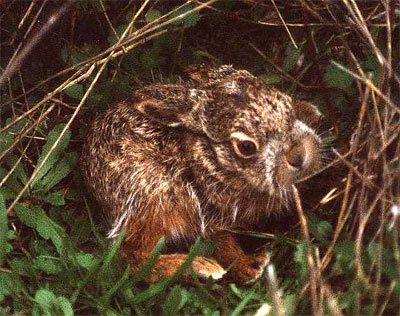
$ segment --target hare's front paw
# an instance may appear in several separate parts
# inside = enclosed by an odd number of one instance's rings
[[[153,283],[172,276],[187,259],[187,254],[168,254],[166,255],[161,255],[158,260],[147,279],[148,283]],[[192,263],[192,267],[195,274],[201,278],[206,278],[210,277],[215,280],[221,279],[226,272],[214,259],[203,257],[196,257]],[[193,281],[188,270],[182,276],[181,280],[189,283],[193,282]]]
[[[235,264],[229,272],[230,277],[236,282],[247,285],[253,283],[259,279],[269,261],[270,257],[269,253],[265,252],[259,254],[253,255],[245,255],[239,258]]]
[[[204,257],[198,257],[193,261],[192,266],[194,271],[199,277],[206,278],[210,277],[215,280],[221,279],[224,275],[226,272],[215,260]]]

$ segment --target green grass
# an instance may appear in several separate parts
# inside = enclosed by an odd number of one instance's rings
[[[399,34],[399,7],[392,1],[357,2],[357,7],[342,0],[329,6],[319,1],[274,2],[238,1],[220,1],[210,4],[214,8],[200,8],[198,3],[180,2],[138,3],[96,0],[76,2],[61,18],[65,23],[57,25],[46,34],[34,49],[26,45],[16,48],[23,35],[30,41],[41,28],[30,31],[29,25],[60,11],[58,7],[37,3],[19,2],[8,1],[0,20],[2,36],[0,65],[0,90],[0,315],[254,315],[263,305],[268,311],[267,315],[400,315],[400,260],[399,239],[400,175],[399,78],[393,73],[398,66]],[[143,281],[159,255],[163,244],[162,239],[141,272],[132,275],[119,253],[121,238],[112,240],[105,238],[109,225],[84,188],[77,163],[81,146],[92,118],[112,104],[127,97],[132,89],[154,80],[176,80],[188,64],[201,63],[227,64],[249,70],[265,81],[296,97],[314,102],[325,116],[325,128],[320,129],[325,143],[335,149],[330,152],[326,149],[325,169],[304,185],[299,185],[300,195],[291,212],[284,216],[271,218],[270,230],[254,236],[264,240],[267,248],[272,254],[272,263],[259,281],[249,287],[241,287],[227,281],[197,280],[195,285],[180,284],[177,280],[196,255],[212,254],[212,244],[197,240],[191,247],[188,262],[171,278],[150,286]],[[23,59],[25,46],[29,55]]]

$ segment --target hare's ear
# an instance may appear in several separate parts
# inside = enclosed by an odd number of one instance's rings
[[[317,108],[317,107],[310,103],[305,101],[295,101],[293,105],[294,108],[298,119],[311,127],[315,128],[319,127],[319,123],[320,124],[323,117],[322,115]]]
[[[184,71],[188,77],[197,82],[201,84],[208,83],[210,78],[209,77],[209,72],[211,71],[212,67],[208,65],[202,64],[196,64],[188,66],[184,70]]]
[[[145,115],[167,126],[171,127],[175,127],[182,126],[192,130],[198,130],[200,126],[197,126],[198,119],[194,118],[193,104],[186,102],[165,102],[155,99],[149,99],[140,102],[136,104],[136,109]]]
[[[164,124],[170,126],[174,126],[179,125],[180,121],[179,122],[177,107],[174,107],[168,104],[166,104],[158,100],[154,99],[145,100],[140,102],[136,104],[136,109],[143,114]]]

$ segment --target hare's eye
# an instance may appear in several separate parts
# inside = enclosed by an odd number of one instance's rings
[[[257,154],[258,150],[258,145],[256,141],[250,137],[241,132],[236,132],[231,134],[231,138],[234,149],[236,153],[239,157],[246,158],[250,158]]]
[[[242,156],[247,157],[253,156],[257,151],[257,147],[255,143],[251,141],[242,141],[237,144],[237,147],[240,152]]]

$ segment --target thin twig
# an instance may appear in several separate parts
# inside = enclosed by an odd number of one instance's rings
[[[0,76],[0,86],[18,70],[22,65],[27,56],[42,39],[50,30],[56,23],[63,14],[67,11],[70,6],[75,0],[68,0],[55,14],[51,16],[40,30],[34,35],[32,37],[26,45],[22,48],[20,54],[18,48],[9,62],[6,68]]]
[[[322,310],[321,301],[317,294],[318,282],[318,269],[315,262],[312,252],[312,245],[310,236],[308,228],[307,220],[304,214],[300,198],[297,188],[293,184],[292,190],[297,212],[299,217],[302,230],[306,243],[306,258],[309,276],[310,289],[311,299],[313,310],[314,315],[323,316]]]

